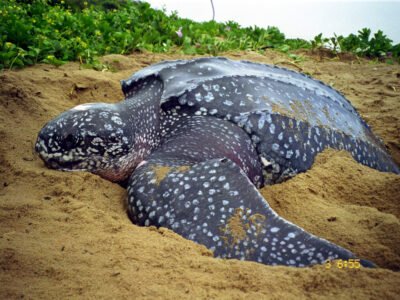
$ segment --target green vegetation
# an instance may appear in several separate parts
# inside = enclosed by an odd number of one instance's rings
[[[363,29],[356,35],[352,34],[347,37],[338,36],[328,39],[319,35],[311,42],[300,39],[286,39],[283,33],[276,27],[260,28],[256,26],[243,28],[236,22],[218,23],[213,21],[200,23],[178,17],[176,12],[169,16],[163,11],[152,9],[148,3],[122,0],[94,0],[85,2],[74,0],[65,1],[47,0],[33,0],[29,1],[3,0],[0,4],[0,69],[26,66],[41,62],[59,65],[67,61],[77,60],[92,67],[98,67],[96,57],[110,53],[126,54],[135,51],[168,52],[181,52],[187,54],[205,54],[216,55],[227,50],[245,50],[262,51],[269,47],[286,53],[293,59],[299,58],[290,52],[297,49],[311,49],[328,48],[336,53],[346,51],[372,58],[399,60],[400,54],[400,44],[392,46],[392,42],[380,30],[371,37],[370,29]]]
[[[362,30],[359,30],[357,35],[351,33],[348,37],[339,36],[335,36],[331,38],[323,38],[321,33],[311,42],[313,48],[329,47],[334,53],[343,52],[350,52],[362,56],[372,58],[386,58],[390,59],[395,58],[399,58],[400,54],[400,44],[393,46],[391,40],[385,36],[381,30],[378,30],[371,38],[371,30],[367,28],[363,28]]]

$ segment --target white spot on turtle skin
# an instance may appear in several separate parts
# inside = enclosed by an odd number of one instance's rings
[[[202,101],[202,97],[201,93],[196,93],[195,96],[196,101],[201,102]]]
[[[183,95],[180,97],[179,97],[178,101],[180,105],[185,105],[187,102],[187,98],[185,94]]]
[[[267,118],[265,114],[262,114],[259,119],[258,122],[258,129],[260,130],[265,126],[265,122]]]
[[[213,85],[213,90],[217,92],[220,90],[220,86],[218,84],[214,84],[216,85]]]
[[[286,152],[286,158],[289,159],[293,156],[293,152],[294,151],[290,150]]]
[[[232,106],[233,104],[233,102],[229,100],[226,100],[222,103],[227,106]]]
[[[110,124],[105,124],[104,127],[106,130],[112,131],[113,129],[112,125]]]
[[[204,84],[202,86],[205,91],[210,91],[211,90],[211,86]]]
[[[265,158],[261,156],[261,160],[262,164],[266,167],[271,165],[272,163]]]
[[[274,134],[275,132],[275,125],[274,124],[270,124],[269,130],[271,134]]]
[[[120,117],[116,116],[112,116],[111,119],[114,123],[118,125],[122,125],[123,123]]]
[[[208,92],[206,96],[205,95],[204,99],[206,102],[210,102],[215,99],[214,98],[214,97],[212,93],[210,92]]]
[[[235,196],[239,195],[239,192],[237,191],[229,191],[229,195],[231,196]]]
[[[276,152],[279,150],[279,144],[274,143],[272,146],[272,150]]]
[[[273,233],[276,233],[281,229],[277,227],[273,227],[269,230]]]
[[[146,164],[147,162],[148,161],[144,160],[140,162],[136,168],[138,168]]]

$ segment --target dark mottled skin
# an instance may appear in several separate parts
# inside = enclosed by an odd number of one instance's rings
[[[233,61],[223,58],[201,58],[188,61],[169,61],[150,66],[134,74],[121,83],[126,99],[118,104],[87,104],[71,109],[45,125],[37,137],[36,150],[48,167],[64,170],[86,170],[116,182],[127,180],[129,216],[138,225],[167,227],[187,238],[210,248],[216,256],[255,261],[272,265],[307,266],[338,258],[344,259],[357,258],[353,253],[307,232],[277,215],[258,191],[257,187],[282,181],[310,168],[316,155],[327,147],[347,150],[359,162],[382,171],[399,173],[399,169],[392,160],[382,143],[372,132],[349,102],[338,92],[320,82],[299,73],[267,65]],[[363,266],[374,266],[369,261],[361,260]]]

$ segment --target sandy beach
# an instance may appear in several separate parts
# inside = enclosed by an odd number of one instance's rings
[[[312,233],[336,243],[377,264],[379,269],[343,269],[321,265],[308,268],[275,267],[244,261],[215,259],[210,251],[164,228],[143,228],[132,224],[126,214],[126,191],[117,184],[111,183],[89,173],[72,173],[49,170],[35,154],[33,149],[37,134],[42,126],[61,112],[81,103],[92,102],[117,102],[123,98],[119,82],[141,68],[164,59],[188,58],[190,56],[137,53],[128,56],[112,55],[101,58],[109,70],[98,71],[83,68],[77,63],[69,63],[59,67],[40,64],[26,69],[0,72],[0,299],[93,299],[175,299],[179,298],[204,299],[332,299],[397,299],[400,291],[400,175],[380,172],[356,163],[348,153],[328,150],[318,155],[312,169],[280,184],[264,187],[261,192],[274,210],[287,219]],[[295,63],[283,54],[267,51],[264,55],[253,53],[226,53],[227,57],[275,64],[306,73],[331,85],[346,96],[385,144],[397,163],[400,164],[400,66],[374,62],[353,57],[331,58],[303,53],[305,60]]]

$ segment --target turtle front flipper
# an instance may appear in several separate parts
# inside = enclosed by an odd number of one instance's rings
[[[144,163],[132,174],[128,187],[128,198],[129,214],[133,222],[139,225],[165,227],[212,250],[217,257],[232,258],[255,261],[270,265],[282,265],[302,267],[322,263],[334,259],[356,259],[355,255],[347,250],[309,233],[280,217],[274,212],[242,170],[228,158],[214,159],[194,164],[183,160],[154,158]],[[361,264],[367,267],[375,266],[368,261],[361,260]]]

